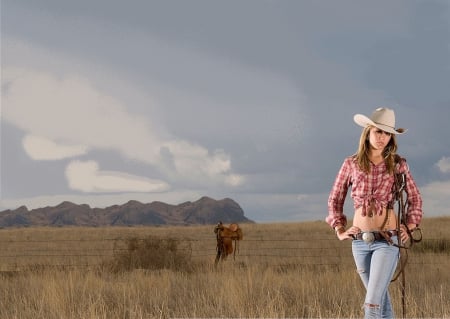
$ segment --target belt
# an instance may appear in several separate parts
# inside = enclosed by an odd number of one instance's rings
[[[374,241],[386,241],[387,239],[378,231],[375,231],[371,232],[361,232],[357,234],[353,235],[354,240],[363,240],[368,243],[370,243]],[[383,233],[388,236],[389,240],[391,236],[397,236],[397,231],[395,230],[390,230]]]

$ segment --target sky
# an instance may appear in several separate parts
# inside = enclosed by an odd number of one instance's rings
[[[424,217],[450,216],[450,0],[339,0],[244,0],[160,0],[150,1],[84,0],[72,1],[50,0],[1,0],[1,168],[0,211],[25,205],[29,209],[57,205],[64,201],[99,207],[124,204],[132,199],[143,202],[162,201],[174,205],[208,196],[216,199],[231,198],[239,204],[247,217],[257,222],[296,222],[325,219],[327,212],[327,200],[332,184],[345,157],[356,153],[361,129],[353,121],[354,113],[369,115],[379,106],[395,109],[397,127],[408,128],[408,132],[398,138],[399,154],[406,158],[424,201]],[[347,198],[345,213],[352,217],[352,201]]]

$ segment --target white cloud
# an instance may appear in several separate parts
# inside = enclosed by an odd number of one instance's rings
[[[66,167],[66,175],[70,188],[84,192],[160,192],[169,190],[169,185],[163,181],[145,178],[114,171],[100,171],[99,168],[98,163],[94,161],[73,161]]]
[[[230,159],[228,155],[221,150],[217,150],[211,155],[207,149],[198,145],[189,142],[184,140],[173,140],[165,142],[162,146],[162,148],[169,152],[172,159],[172,163],[177,172],[184,176],[195,175],[199,176],[204,175],[211,177],[225,173],[230,170]]]
[[[450,158],[448,157],[442,157],[436,164],[441,172],[446,173],[450,173]]]
[[[242,185],[245,181],[245,177],[241,175],[236,174],[232,174],[228,176],[227,176],[225,180],[225,183],[228,185],[233,186],[237,186]]]
[[[2,83],[6,89],[3,95],[3,118],[29,134],[24,140],[24,147],[32,159],[57,159],[84,154],[88,149],[113,150],[120,152],[125,158],[136,160],[153,166],[173,179],[187,180],[206,185],[213,183],[226,183],[227,177],[231,172],[229,155],[222,150],[211,151],[199,145],[186,140],[173,138],[158,125],[153,125],[152,121],[159,121],[150,114],[143,117],[130,113],[122,102],[111,96],[104,94],[93,87],[87,79],[74,75],[59,77],[47,73],[21,68],[5,67]]]
[[[46,138],[31,135],[27,135],[22,139],[23,146],[26,152],[32,159],[37,160],[58,160],[85,154],[87,151],[87,147],[83,145],[70,145],[58,144],[53,141]]]
[[[117,99],[97,91],[88,80],[74,75],[58,78],[49,74],[31,70],[8,68],[4,70],[8,88],[5,93],[3,111],[4,118],[26,132],[53,140],[60,140],[102,149],[116,149],[128,157],[154,164],[157,160],[159,139],[158,134],[152,130],[148,119],[143,119],[135,115],[129,114],[124,106]]]
[[[423,199],[423,203],[424,217],[439,216],[448,216],[450,212],[450,181],[439,181],[430,183],[421,188],[421,192]]]

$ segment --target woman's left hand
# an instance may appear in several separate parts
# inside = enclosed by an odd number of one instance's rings
[[[415,225],[408,225],[408,229],[405,225],[401,224],[400,227],[400,238],[402,243],[406,243],[409,239],[410,241],[410,235],[411,231],[415,228]],[[408,230],[409,228],[409,232]]]

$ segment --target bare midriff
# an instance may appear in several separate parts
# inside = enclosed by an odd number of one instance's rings
[[[353,222],[353,226],[357,227],[362,231],[371,231],[388,230],[392,230],[396,229],[396,217],[393,209],[388,209],[384,208],[381,215],[373,213],[373,216],[365,215],[367,216],[362,216],[362,206],[355,211]],[[381,228],[385,222],[383,229]],[[388,215],[386,219],[386,214]]]

